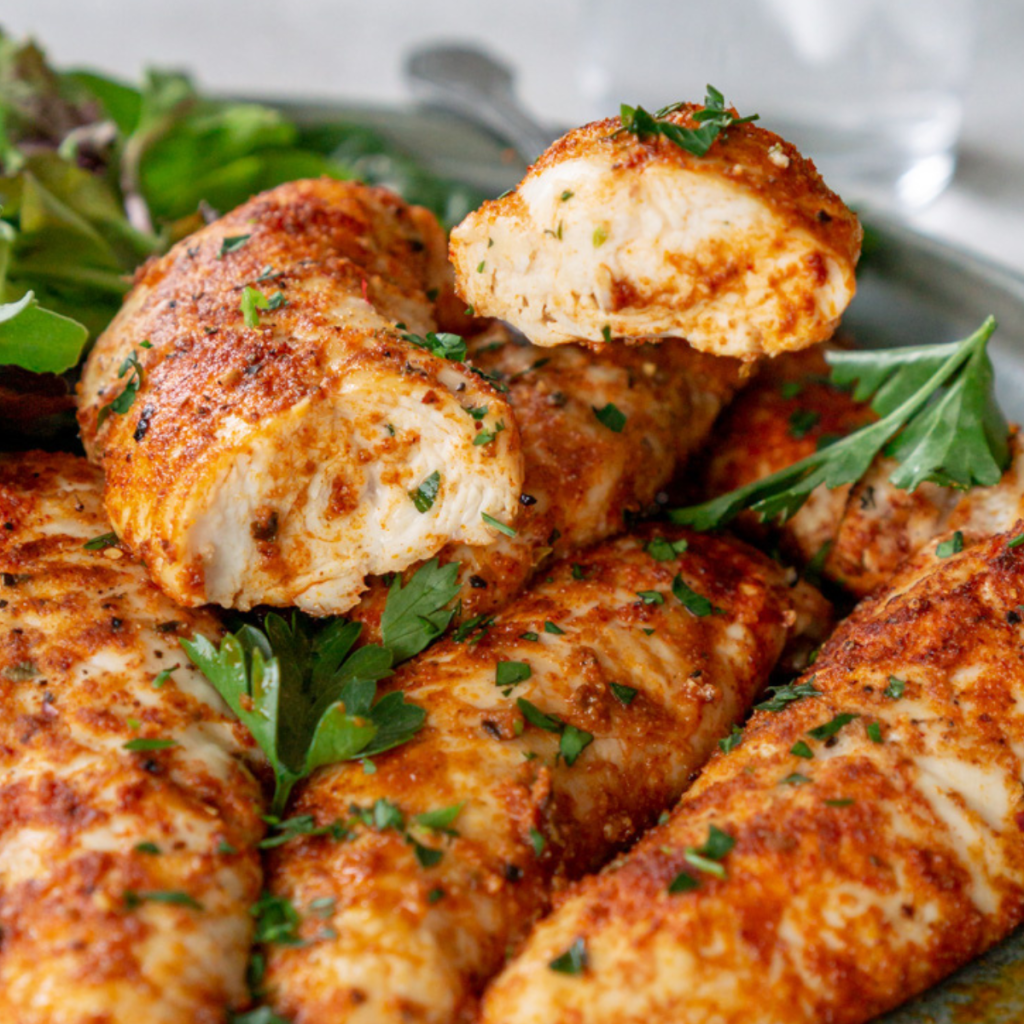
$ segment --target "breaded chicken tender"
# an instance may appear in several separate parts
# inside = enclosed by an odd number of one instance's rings
[[[358,600],[368,574],[398,571],[431,556],[451,541],[485,544],[499,533],[483,516],[508,526],[515,520],[523,476],[517,424],[501,394],[468,367],[407,340],[411,332],[424,341],[435,326],[432,299],[447,283],[444,234],[433,216],[383,189],[326,180],[292,182],[263,194],[183,241],[139,272],[134,289],[88,359],[80,391],[80,422],[87,451],[106,473],[106,506],[114,528],[168,594],[186,606],[214,603],[246,610],[258,604],[299,607],[314,614],[342,614]],[[496,432],[492,444],[474,445],[479,425]]]
[[[1024,601],[1024,550],[1008,543],[1024,526],[944,559],[929,548],[905,566],[886,589],[864,602],[833,636],[787,699],[756,713],[731,753],[716,756],[670,817],[600,875],[584,880],[535,932],[486,995],[480,1021],[490,1024],[860,1024],[916,995],[1004,937],[1024,919],[1024,793],[1024,627],[1017,609]]]
[[[103,511],[101,473],[80,457],[35,452],[0,458],[0,1018],[6,1024],[222,1024],[226,1009],[246,1002],[245,970],[254,931],[250,908],[260,892],[262,875],[257,848],[266,801],[251,769],[263,764],[250,737],[179,648],[178,639],[199,634],[216,641],[224,632],[211,613],[178,608],[150,582],[142,565],[117,546]]]
[[[829,337],[855,292],[854,269],[860,253],[861,229],[856,217],[824,183],[811,163],[777,135],[749,123],[727,128],[704,156],[695,156],[660,134],[642,136],[624,130],[618,117],[572,130],[543,154],[516,189],[474,211],[452,232],[450,249],[460,294],[481,314],[499,317],[517,327],[537,345],[681,337],[703,351],[749,359],[804,347]],[[687,103],[665,117],[666,122],[692,130],[698,107]]]
[[[625,531],[630,517],[642,513],[708,438],[717,415],[743,383],[747,370],[741,361],[708,356],[673,338],[659,345],[617,346],[596,353],[576,344],[543,350],[497,323],[469,341],[472,363],[503,382],[521,433],[524,468],[522,505],[513,536],[502,535],[486,546],[448,545],[441,553],[442,561],[460,563],[460,608],[462,620],[494,612],[511,600],[546,563]],[[388,588],[378,579],[353,612],[375,636]]]
[[[443,641],[406,665],[387,684],[427,710],[426,726],[410,743],[376,758],[372,774],[357,763],[325,768],[298,789],[290,814],[309,817],[322,834],[300,837],[274,850],[268,863],[268,889],[303,913],[302,945],[270,947],[265,982],[275,1009],[296,1024],[445,1024],[470,1019],[481,986],[549,904],[556,884],[594,869],[657,817],[753,701],[789,640],[824,630],[830,615],[819,594],[797,586],[780,566],[734,540],[651,529],[600,545],[552,567],[539,582],[501,611],[489,628]]]

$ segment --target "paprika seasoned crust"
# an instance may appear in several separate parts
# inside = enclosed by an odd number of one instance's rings
[[[549,148],[510,194],[483,204],[452,231],[450,249],[459,292],[480,314],[501,317],[543,347],[574,341],[644,340],[668,336],[683,337],[700,350],[747,359],[802,348],[830,337],[855,291],[854,269],[860,253],[861,229],[856,217],[824,183],[811,162],[777,135],[749,123],[726,128],[703,157],[693,155],[659,134],[642,137],[624,130],[618,117],[575,128]],[[687,103],[664,119],[683,128],[696,128],[692,115],[703,108]]]
[[[442,561],[460,563],[462,619],[494,612],[516,596],[544,564],[624,531],[630,515],[642,513],[708,438],[716,417],[748,375],[743,362],[701,354],[677,338],[659,345],[615,346],[596,353],[574,344],[546,350],[529,344],[524,338],[497,323],[469,340],[472,363],[497,377],[508,387],[507,398],[520,429],[524,462],[523,494],[514,537],[500,536],[484,547],[452,543],[441,552]],[[376,579],[353,613],[376,636],[388,588]]]
[[[325,179],[289,183],[262,194],[188,238],[141,270],[126,303],[88,358],[80,392],[80,423],[88,454],[106,473],[106,506],[114,528],[168,595],[186,606],[212,603],[244,609],[260,604],[298,607],[315,614],[342,614],[358,600],[366,574],[400,571],[456,540],[483,545],[498,534],[482,517],[512,523],[523,480],[517,424],[501,394],[470,369],[409,343],[396,323],[421,336],[434,329],[432,298],[448,285],[443,231],[427,211],[407,205],[387,190]],[[506,426],[489,445],[473,445],[478,423],[469,410],[487,406],[483,427]],[[128,387],[138,390],[128,409],[111,406]],[[423,502],[412,498],[425,485]]]
[[[1015,428],[1010,437],[1011,462],[998,485],[965,491],[926,482],[912,492],[897,488],[888,480],[898,465],[893,459],[879,456],[859,482],[832,490],[818,487],[801,510],[778,529],[759,524],[754,513],[744,513],[737,524],[744,534],[758,539],[774,533],[789,556],[802,564],[819,558],[822,573],[859,598],[885,584],[903,560],[946,531],[957,530],[973,540],[1007,530],[1024,514],[1024,447]],[[707,498],[717,496],[776,472],[813,453],[818,446],[876,419],[870,407],[828,382],[828,367],[820,350],[788,354],[763,365],[756,379],[727,411],[716,428],[716,442],[709,455],[703,486]]]
[[[298,790],[289,814],[311,816],[319,827],[337,822],[348,834],[296,838],[271,852],[267,887],[307,916],[300,934],[308,944],[269,947],[266,983],[275,1010],[297,1024],[449,1024],[470,1019],[481,987],[548,905],[555,887],[599,865],[656,819],[752,702],[789,640],[826,629],[829,611],[819,595],[802,586],[793,588],[786,570],[737,541],[670,530],[651,548],[656,529],[608,542],[552,567],[542,580],[501,611],[490,629],[441,642],[403,668],[387,684],[427,710],[426,726],[410,743],[376,758],[372,774],[353,763],[322,769]],[[451,808],[450,835],[417,823],[416,816]],[[713,604],[715,612],[697,615],[682,603],[683,584]]]
[[[669,818],[601,874],[583,881],[536,931],[488,992],[480,1019],[487,1024],[710,1024],[859,1024],[915,995],[998,941],[1024,919],[1024,763],[1024,625],[1017,609],[1024,601],[1024,551],[1007,543],[1024,528],[1022,524],[944,560],[931,545],[905,564],[889,586],[863,603],[830,639],[800,683],[818,690],[777,712],[757,711],[732,752],[715,757]],[[586,969],[574,976],[553,971],[549,963],[579,941],[585,951]],[[688,853],[704,846],[714,825],[729,838],[716,840],[715,876]]]
[[[260,891],[261,790],[250,769],[259,762],[251,739],[180,651],[177,638],[200,634],[216,640],[223,631],[210,613],[177,608],[149,581],[142,565],[103,538],[111,529],[103,512],[101,473],[82,458],[35,452],[0,458],[0,967],[0,1018],[7,1024],[222,1024],[226,1006],[241,1006],[248,996],[244,978],[253,933],[249,908]]]

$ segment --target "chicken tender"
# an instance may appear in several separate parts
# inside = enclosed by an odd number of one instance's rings
[[[250,769],[258,763],[253,744],[213,689],[180,652],[177,639],[198,633],[216,640],[223,632],[209,612],[184,610],[172,604],[146,577],[145,569],[117,546],[103,512],[101,473],[75,456],[29,453],[0,459],[0,894],[0,1021],[12,1024],[223,1024],[225,1008],[246,1001],[245,969],[253,932],[249,909],[261,889],[261,871],[256,846],[262,834],[263,795]]]
[[[537,345],[550,346],[573,341],[647,340],[665,336],[683,337],[699,350],[746,359],[804,347],[829,337],[855,291],[854,269],[860,252],[861,229],[855,216],[826,186],[811,163],[777,135],[748,123],[727,128],[704,156],[694,156],[660,134],[637,137],[615,117],[573,130],[546,150],[515,190],[483,205],[452,231],[450,250],[459,292],[481,314],[499,317],[517,327]],[[687,103],[664,118],[675,126],[692,129],[698,107]]]
[[[1009,547],[1006,533],[944,560],[930,546],[838,629],[784,708],[756,712],[736,749],[713,760],[668,820],[600,875],[583,881],[533,935],[486,995],[481,1019],[488,1024],[860,1024],[914,996],[1005,936],[1024,919],[1024,792],[1024,627],[1017,609],[1024,601],[1024,549]],[[554,969],[571,949],[575,957],[563,970]]]
[[[493,613],[517,595],[535,572],[553,557],[562,557],[624,531],[629,516],[644,511],[707,438],[716,417],[746,376],[745,365],[736,360],[706,356],[675,338],[657,346],[615,347],[596,354],[574,344],[544,351],[498,324],[470,340],[472,363],[503,382],[521,433],[525,472],[520,511],[514,536],[501,536],[487,546],[449,545],[441,554],[442,561],[460,563],[462,619]],[[379,579],[353,613],[375,636],[388,589]]]
[[[245,610],[259,604],[299,607],[314,614],[343,613],[357,601],[367,574],[399,571],[436,553],[452,540],[484,545],[499,533],[484,517],[505,526],[514,522],[523,479],[517,423],[502,395],[469,368],[408,341],[409,331],[423,338],[435,327],[430,297],[446,283],[444,234],[429,212],[408,206],[388,191],[345,181],[293,182],[265,193],[185,240],[141,270],[126,304],[90,355],[81,386],[80,421],[88,453],[107,473],[106,506],[114,528],[168,594],[185,606],[213,603]],[[488,445],[474,445],[479,425],[496,432]]]
[[[375,759],[375,772],[351,763],[321,770],[298,793],[290,812],[322,833],[292,840],[271,853],[267,887],[307,917],[299,935],[308,942],[271,947],[265,981],[275,1009],[298,1024],[448,1023],[469,1018],[482,983],[500,967],[508,950],[548,906],[555,884],[595,868],[655,819],[749,706],[790,639],[825,628],[829,611],[815,592],[793,587],[784,569],[735,541],[673,531],[621,537],[557,565],[541,581],[500,613],[488,629],[447,639],[407,665],[388,684],[428,711],[426,725],[413,741]]]

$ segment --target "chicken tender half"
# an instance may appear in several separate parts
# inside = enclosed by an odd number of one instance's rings
[[[198,633],[216,640],[223,632],[211,614],[177,608],[147,579],[144,568],[116,545],[103,509],[100,472],[75,456],[32,453],[0,459],[0,858],[0,1021],[16,1024],[222,1024],[226,1008],[246,1001],[245,972],[253,931],[249,909],[260,892],[261,790],[249,768],[256,762],[252,741],[178,647],[178,638]]]
[[[643,512],[708,437],[717,414],[738,389],[747,372],[743,362],[700,354],[681,340],[671,339],[659,345],[610,348],[598,353],[573,345],[545,350],[532,345],[497,324],[469,342],[473,363],[505,384],[521,432],[525,474],[515,536],[502,536],[486,546],[448,545],[441,554],[442,561],[460,563],[462,620],[494,612],[517,595],[543,564],[624,531],[629,516]],[[353,613],[375,634],[388,589],[378,579]]]
[[[1024,514],[1024,443],[1015,431],[1010,440],[1011,462],[998,485],[966,491],[925,483],[912,492],[894,487],[889,478],[898,465],[891,458],[877,457],[861,481],[832,490],[819,486],[797,514],[778,529],[759,525],[753,513],[744,513],[738,523],[745,534],[760,538],[774,532],[789,555],[801,562],[814,562],[825,576],[857,596],[865,596],[885,583],[903,560],[946,531],[961,531],[965,544],[1010,529]],[[726,413],[716,431],[716,443],[708,464],[704,484],[707,497],[713,497],[772,474],[813,453],[818,446],[876,419],[870,408],[828,382],[828,368],[822,353],[813,351],[784,356],[763,368],[758,378]]]
[[[677,336],[703,351],[748,359],[807,346],[830,337],[855,291],[854,269],[860,252],[861,230],[857,219],[825,185],[812,164],[777,135],[747,123],[726,129],[704,157],[695,157],[661,135],[638,137],[613,118],[576,128],[546,151],[515,190],[473,212],[452,232],[450,249],[460,294],[480,313],[506,319],[539,345]],[[702,108],[687,104],[664,119],[684,128],[696,128],[692,115]]]
[[[258,604],[296,606],[315,614],[342,613],[357,601],[366,575],[396,571],[430,557],[452,540],[483,545],[499,534],[484,516],[506,525],[514,521],[523,477],[517,424],[501,394],[470,369],[405,341],[397,323],[422,336],[434,328],[430,295],[445,286],[444,234],[429,212],[408,206],[388,191],[345,181],[295,181],[257,197],[142,268],[126,304],[89,356],[81,387],[80,422],[88,453],[107,473],[106,506],[115,529],[166,592],[185,606],[212,603],[246,609]],[[490,444],[474,444],[479,425],[495,432]]]
[[[373,773],[354,763],[321,770],[299,791],[290,813],[309,817],[322,834],[292,840],[271,853],[267,887],[307,917],[299,936],[309,942],[271,948],[265,981],[275,1009],[298,1024],[448,1024],[469,1019],[481,986],[549,904],[555,883],[593,869],[655,819],[753,700],[789,639],[825,627],[829,611],[816,593],[791,586],[786,570],[735,541],[673,531],[620,538],[554,566],[544,580],[505,608],[488,630],[444,641],[405,666],[388,685],[428,711],[425,727],[409,744],[376,758]]]
[[[944,560],[931,548],[905,567],[887,590],[864,603],[830,640],[800,686],[810,693],[778,710],[756,712],[737,748],[713,760],[668,821],[600,875],[584,881],[537,931],[484,998],[483,1024],[859,1024],[917,994],[1006,935],[1024,919],[1024,791],[1024,627],[1017,609],[1024,601],[1024,552],[1004,534]],[[576,948],[576,974],[551,969],[557,958]]]

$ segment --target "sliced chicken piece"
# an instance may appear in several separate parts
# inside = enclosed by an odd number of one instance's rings
[[[964,492],[925,482],[914,493],[896,488],[889,479],[897,464],[891,459],[878,457],[865,476],[855,484],[831,490],[820,486],[801,510],[780,528],[767,529],[749,512],[738,521],[742,532],[756,539],[776,535],[786,552],[800,562],[818,561],[824,575],[857,596],[864,596],[884,584],[904,559],[948,530],[960,530],[967,542],[1009,529],[1024,513],[1024,444],[1016,432],[1011,439],[1012,462],[998,485]],[[827,382],[828,367],[820,351],[787,355],[763,367],[757,379],[728,411],[716,431],[716,443],[707,468],[705,491],[710,498],[776,472],[813,453],[817,446],[875,419],[869,407]]]
[[[551,568],[543,581],[504,609],[490,628],[462,640],[449,638],[403,668],[390,683],[428,711],[426,726],[412,742],[380,757],[369,775],[358,763],[319,771],[299,792],[290,812],[325,830],[336,821],[350,834],[300,837],[274,851],[268,864],[268,888],[307,916],[301,935],[309,944],[272,947],[265,981],[276,1010],[298,1024],[448,1023],[469,1018],[479,989],[550,901],[554,884],[594,868],[657,816],[753,700],[788,641],[806,631],[820,633],[829,618],[818,594],[791,587],[785,570],[738,542],[672,531],[650,547],[654,532],[607,543]]]
[[[223,631],[209,612],[179,609],[148,580],[144,568],[114,543],[103,509],[101,474],[84,460],[65,454],[30,453],[0,459],[0,833],[0,1020],[11,1024],[222,1024],[226,1007],[242,1005],[248,996],[244,975],[254,928],[249,909],[260,892],[261,789],[250,770],[257,762],[252,741],[178,647],[178,638],[198,634],[217,640]]]
[[[747,123],[726,129],[704,157],[694,156],[659,134],[638,138],[613,118],[575,129],[546,151],[515,190],[482,206],[452,231],[450,248],[460,294],[480,313],[506,319],[539,345],[677,336],[703,351],[747,359],[804,347],[829,337],[855,291],[854,268],[860,253],[861,229],[856,217],[824,184],[813,165],[777,135]],[[664,119],[682,128],[694,128],[693,114],[701,109],[688,103]]]
[[[90,355],[81,386],[80,423],[89,454],[107,472],[106,506],[115,529],[166,592],[185,606],[210,602],[245,609],[258,604],[296,606],[316,614],[343,613],[357,601],[367,574],[397,571],[434,554],[452,540],[483,545],[499,534],[482,516],[513,523],[523,478],[517,424],[503,396],[470,369],[405,341],[399,323],[422,337],[434,327],[428,294],[444,287],[444,234],[428,212],[407,206],[389,192],[350,182],[296,181],[263,194],[189,238],[141,271],[125,306]],[[506,424],[490,446],[473,445],[478,422],[491,429]],[[487,406],[489,414],[480,422],[471,411]]]
[[[716,417],[747,375],[743,362],[707,356],[674,339],[657,346],[617,347],[596,354],[573,344],[553,350],[542,350],[498,324],[470,340],[472,362],[508,388],[507,397],[520,428],[525,469],[522,505],[513,536],[502,536],[482,548],[452,543],[441,553],[442,560],[460,562],[462,619],[496,611],[520,592],[532,575],[552,557],[561,557],[624,531],[629,517],[652,505],[660,492],[708,437]],[[388,589],[379,579],[353,613],[375,635]],[[481,425],[479,437],[489,429]]]
[[[779,711],[756,712],[736,749],[713,760],[668,820],[602,874],[583,881],[538,929],[488,992],[480,1020],[491,1024],[859,1024],[921,992],[1010,932],[1024,917],[1024,761],[1024,625],[1015,609],[1024,602],[1024,549],[1010,549],[1006,533],[945,560],[929,551],[904,568],[889,588],[864,603],[830,640],[800,685],[818,690]]]

